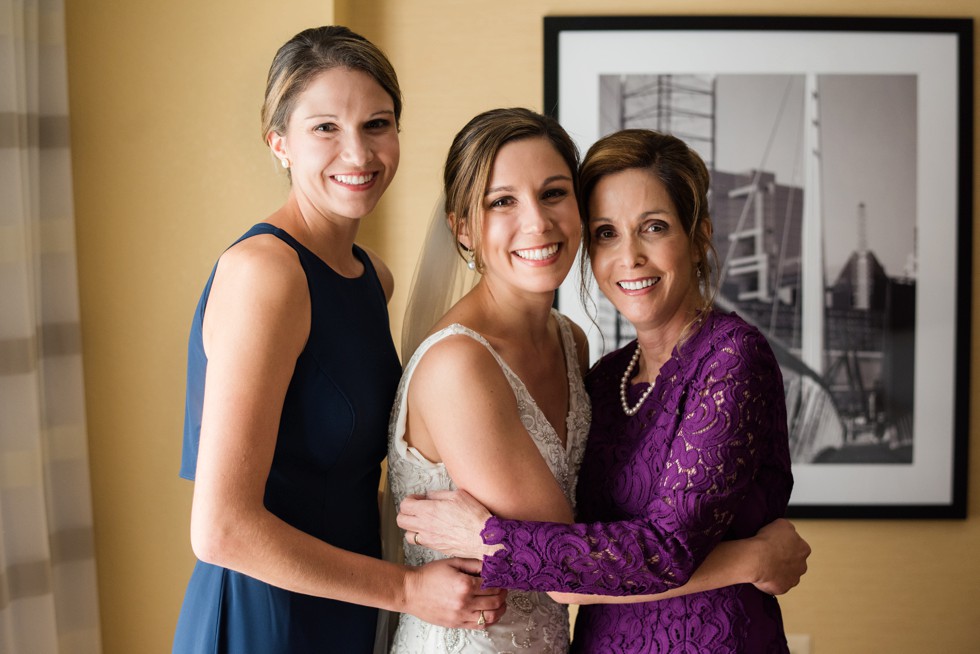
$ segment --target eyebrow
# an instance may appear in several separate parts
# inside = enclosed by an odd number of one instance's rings
[[[337,119],[339,115],[328,113],[321,114],[313,114],[305,117],[305,120],[320,119],[328,118],[331,119]],[[384,110],[380,110],[370,114],[368,118],[371,119],[381,115],[385,115],[394,116],[394,111],[386,109]]]
[[[541,186],[545,186],[556,181],[563,181],[572,182],[572,177],[565,175],[553,175],[553,176],[546,178]],[[510,186],[500,186],[487,189],[484,196],[499,192],[512,191],[514,187]]]
[[[644,219],[651,216],[667,214],[670,215],[671,212],[665,208],[663,209],[655,209],[642,212],[639,216],[640,219]],[[589,217],[588,223],[608,221],[612,219],[602,216]]]

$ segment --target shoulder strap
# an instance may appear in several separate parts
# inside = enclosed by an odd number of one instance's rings
[[[558,322],[565,355],[566,367],[569,375],[572,379],[581,378],[581,370],[579,366],[578,354],[573,332],[568,318],[553,308],[552,312]]]
[[[471,329],[460,324],[455,323],[431,335],[420,344],[404,368],[402,378],[400,382],[390,428],[390,434],[399,448],[405,446],[403,437],[406,427],[407,418],[406,414],[407,394],[414,373],[419,361],[432,346],[450,336],[463,334],[484,345],[503,369],[508,370],[505,363],[484,337]]]

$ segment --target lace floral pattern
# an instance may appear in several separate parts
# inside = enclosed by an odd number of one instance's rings
[[[586,379],[593,406],[593,422],[578,488],[578,521],[575,525],[510,521],[491,518],[483,533],[486,544],[503,544],[506,548],[484,561],[483,575],[487,585],[612,595],[653,594],[684,584],[719,540],[746,537],[784,513],[792,485],[781,374],[763,335],[734,315],[715,313],[708,316],[699,330],[662,367],[653,392],[635,416],[628,419],[619,406],[618,383],[635,348],[635,343],[605,357]],[[746,584],[659,602],[581,607],[572,650],[612,652],[785,652],[786,648],[777,601]],[[647,386],[640,383],[629,389],[628,403],[635,403]]]
[[[566,420],[567,445],[563,445],[555,431],[520,380],[481,335],[457,323],[433,335],[423,342],[405,368],[396,396],[389,430],[388,477],[396,508],[406,495],[456,487],[443,465],[428,461],[404,440],[406,418],[404,409],[407,389],[418,361],[433,344],[449,336],[463,334],[480,342],[493,354],[513,389],[522,422],[570,502],[574,505],[574,491],[590,422],[590,404],[581,376],[571,329],[564,317],[554,312],[560,326],[568,373],[569,411]],[[546,594],[527,590],[508,593],[506,612],[501,621],[482,631],[444,628],[426,623],[408,614],[401,615],[391,652],[443,652],[447,653],[494,652],[559,653],[567,651],[569,640],[568,608],[554,602]],[[406,564],[419,565],[445,557],[429,548],[404,543]]]

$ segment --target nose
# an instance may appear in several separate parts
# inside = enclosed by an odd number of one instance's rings
[[[640,240],[636,235],[628,235],[623,240],[620,254],[623,262],[628,268],[636,267],[645,263],[646,259]]]
[[[546,208],[542,206],[540,202],[533,201],[527,204],[527,209],[522,216],[522,229],[524,233],[533,234],[541,234],[547,232],[550,228],[552,222]]]
[[[363,134],[359,132],[353,132],[345,135],[344,140],[342,154],[342,159],[347,163],[356,166],[364,166],[373,159],[373,152],[370,144],[370,140]]]

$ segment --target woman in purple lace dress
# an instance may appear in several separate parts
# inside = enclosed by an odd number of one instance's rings
[[[756,654],[788,651],[776,594],[796,584],[798,576],[784,585],[743,583],[676,597],[676,593],[715,548],[752,535],[784,514],[792,486],[783,390],[779,367],[762,333],[738,317],[712,309],[710,284],[713,255],[707,197],[709,177],[702,160],[679,139],[645,130],[627,130],[602,138],[588,152],[579,173],[585,246],[598,287],[636,328],[637,340],[599,360],[586,377],[594,417],[578,484],[577,524],[504,520],[492,516],[465,494],[403,502],[399,525],[431,546],[483,557],[483,579],[488,586],[550,591],[558,600],[581,604],[571,650],[580,652],[735,652]],[[482,541],[474,541],[475,524],[482,527]],[[805,571],[805,545],[800,563]]]

